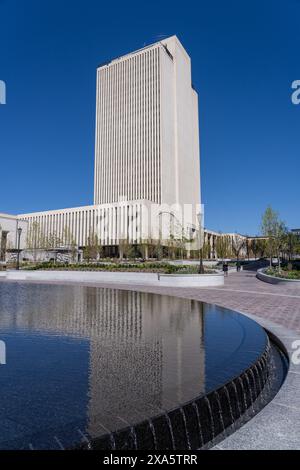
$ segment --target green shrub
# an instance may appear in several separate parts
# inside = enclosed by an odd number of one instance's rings
[[[23,268],[29,270],[54,270],[77,271],[95,271],[118,272],[149,272],[167,274],[194,274],[198,273],[198,266],[188,265],[175,265],[164,262],[124,263],[125,262],[118,263],[114,262],[102,263],[92,263],[70,264],[64,264],[62,263],[56,264],[52,262],[44,262],[42,263],[38,263],[34,265],[29,265]],[[211,269],[206,269],[205,273],[211,273],[215,271]]]

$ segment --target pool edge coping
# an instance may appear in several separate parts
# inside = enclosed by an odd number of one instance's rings
[[[298,429],[298,419],[295,414],[296,409],[292,407],[286,397],[290,393],[295,391],[290,382],[291,374],[299,374],[299,382],[300,380],[300,366],[293,365],[292,356],[293,351],[292,346],[292,342],[300,338],[297,333],[272,321],[259,317],[256,315],[238,310],[235,310],[239,313],[250,318],[255,321],[282,343],[288,355],[289,363],[289,367],[284,382],[276,395],[262,410],[243,426],[214,446],[212,450],[270,450],[270,446],[266,444],[266,434],[264,429],[261,425],[261,420],[269,421],[270,412],[273,405],[284,407],[286,411],[290,409],[291,425]],[[275,422],[269,429],[269,434],[273,435],[274,445],[271,450],[300,450],[300,435],[296,443],[297,447],[291,446],[290,434],[278,432]],[[246,443],[255,440],[255,447],[250,447]],[[247,442],[241,444],[245,440],[243,435],[247,431]],[[298,410],[300,415],[300,404]]]

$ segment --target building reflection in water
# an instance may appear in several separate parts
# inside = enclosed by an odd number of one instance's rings
[[[186,402],[205,391],[204,321],[203,304],[195,301],[145,293],[79,286],[13,285],[14,295],[11,294],[12,285],[8,290],[3,283],[1,287],[0,306],[0,331],[14,329],[25,332],[31,330],[34,334],[64,336],[88,340],[90,345],[88,394],[87,417],[87,429],[93,437],[108,429],[113,429],[144,417],[148,417],[162,409],[170,409],[176,404]]]

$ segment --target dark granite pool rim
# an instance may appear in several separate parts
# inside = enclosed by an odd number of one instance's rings
[[[96,450],[176,450],[203,449],[211,447],[220,436],[229,435],[244,424],[244,416],[248,420],[255,414],[254,405],[267,387],[271,369],[272,355],[272,345],[268,335],[265,350],[255,362],[238,376],[217,389],[198,397],[171,410],[136,424],[91,440],[80,445],[79,449]]]

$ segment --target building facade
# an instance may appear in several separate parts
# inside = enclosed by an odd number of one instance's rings
[[[96,127],[94,205],[116,203],[122,200],[132,201],[146,200],[159,204],[200,204],[199,136],[198,127],[198,96],[192,85],[190,58],[177,38],[173,37],[112,61],[99,67],[97,74]]]
[[[28,231],[46,244],[56,239],[58,244],[65,245],[71,242],[81,247],[85,247],[91,234],[96,234],[103,246],[117,247],[121,239],[133,244],[137,244],[160,240],[162,243],[180,233],[197,243],[198,216],[201,211],[198,100],[197,94],[192,85],[190,58],[175,35],[164,40],[101,65],[97,70],[94,194],[94,205],[82,207],[18,215],[19,220],[28,221]]]
[[[27,231],[28,222],[24,220],[19,220],[18,216],[13,216],[8,214],[0,213],[0,262],[4,262],[6,258],[6,254],[7,250],[18,250],[18,229],[22,229],[20,236],[20,249],[24,249],[26,247]]]

